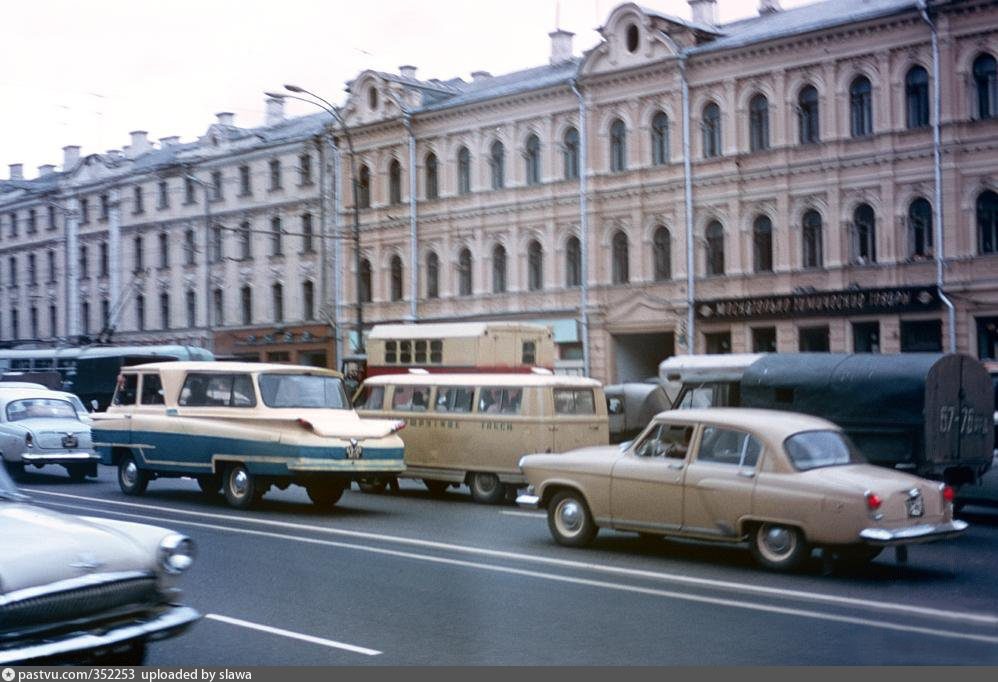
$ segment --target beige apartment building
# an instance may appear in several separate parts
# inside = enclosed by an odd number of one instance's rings
[[[674,353],[753,351],[911,351],[956,349],[981,357],[995,357],[998,341],[998,5],[981,0],[823,2],[788,10],[763,0],[755,17],[721,25],[712,0],[690,0],[692,22],[628,3],[611,10],[596,45],[577,56],[569,32],[553,31],[549,63],[511,74],[422,80],[409,65],[396,74],[365,70],[349,83],[341,127],[324,113],[288,120],[273,97],[265,126],[240,129],[226,113],[195,143],[166,139],[154,146],[139,132],[123,152],[81,158],[69,147],[61,174],[45,167],[38,179],[0,181],[0,335],[5,340],[94,334],[101,318],[112,318],[119,341],[211,343],[219,353],[321,363],[354,350],[358,311],[363,323],[513,319],[552,325],[565,371],[584,368],[606,382],[654,375],[658,361]],[[360,259],[354,257],[354,218],[359,222]]]

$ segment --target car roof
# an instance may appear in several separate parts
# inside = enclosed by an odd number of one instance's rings
[[[478,373],[455,374],[449,373],[400,373],[379,375],[366,379],[363,385],[410,385],[463,386],[471,385],[482,386],[547,386],[595,388],[602,386],[596,379],[564,375],[525,373],[504,373],[500,374]]]
[[[34,382],[1,381],[0,382],[0,389],[33,389],[48,390],[47,387],[42,384]]]
[[[729,408],[719,407],[675,410],[664,411],[656,415],[656,420],[671,422],[683,422],[694,421],[758,432],[779,441],[801,431],[828,430],[842,430],[830,421],[809,415],[783,411],[747,408]]]
[[[44,388],[37,389],[33,388],[17,388],[6,390],[0,392],[0,399],[4,402],[10,402],[21,399],[32,398],[48,398],[66,401],[65,393]]]
[[[169,361],[135,365],[122,368],[122,371],[136,370],[145,371],[154,370],[178,373],[194,371],[201,372],[220,372],[273,373],[306,373],[337,377],[341,376],[339,372],[325,368],[284,364],[228,361]]]

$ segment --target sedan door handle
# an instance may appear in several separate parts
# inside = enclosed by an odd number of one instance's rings
[[[669,463],[668,465],[669,469],[680,470],[684,468],[684,463],[679,462],[681,463]]]
[[[755,471],[740,470],[737,475],[747,478],[754,478],[755,475]]]

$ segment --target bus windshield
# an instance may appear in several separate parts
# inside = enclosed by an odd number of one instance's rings
[[[316,408],[349,409],[342,380],[334,377],[300,374],[263,374],[258,377],[261,396],[266,406],[273,408]]]

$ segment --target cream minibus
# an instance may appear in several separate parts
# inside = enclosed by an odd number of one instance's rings
[[[474,501],[491,504],[500,502],[509,494],[526,483],[517,461],[527,453],[560,452],[588,446],[606,445],[609,440],[606,404],[601,383],[592,379],[536,372],[528,374],[431,374],[415,370],[407,374],[383,375],[366,379],[354,401],[360,416],[404,420],[407,427],[398,433],[404,441],[406,470],[400,476],[421,479],[432,494],[442,494],[450,485],[468,484]],[[361,487],[366,490],[382,490],[388,479],[382,477]]]

